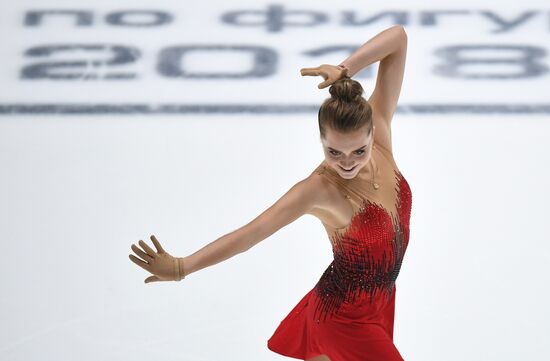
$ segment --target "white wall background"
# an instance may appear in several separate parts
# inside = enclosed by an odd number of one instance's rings
[[[423,1],[276,2],[288,8],[324,12],[330,20],[316,27],[289,27],[275,34],[258,27],[233,27],[220,22],[221,14],[244,9],[264,10],[271,3],[211,1],[183,5],[180,1],[117,2],[23,1],[1,4],[0,33],[4,34],[0,62],[0,217],[3,255],[0,265],[0,353],[3,361],[36,360],[280,360],[285,358],[268,350],[265,344],[281,320],[315,283],[331,260],[331,247],[320,221],[304,216],[243,254],[193,274],[180,283],[142,283],[148,274],[129,260],[130,245],[155,234],[169,253],[182,257],[252,220],[316,167],[323,157],[318,137],[316,111],[161,114],[121,114],[105,112],[71,114],[63,104],[146,104],[153,110],[158,104],[231,105],[317,106],[329,93],[316,87],[322,78],[300,77],[299,68],[341,61],[347,54],[312,55],[307,52],[334,45],[359,45],[394,23],[388,20],[353,28],[340,25],[341,11],[354,11],[365,17],[389,10],[407,13],[408,59],[399,108],[392,122],[394,156],[413,192],[410,242],[398,280],[394,342],[406,361],[548,360],[550,353],[545,346],[549,332],[549,236],[548,227],[550,136],[548,85],[550,75],[548,2],[538,1],[439,1],[436,8]],[[21,79],[21,68],[46,59],[25,57],[24,51],[35,46],[72,43],[121,43],[141,49],[140,60],[123,68],[138,75],[129,81]],[[156,71],[159,54],[164,47],[188,45],[251,45],[268,47],[278,53],[273,75],[259,78],[167,78]],[[468,55],[477,58],[514,58],[512,63],[482,64],[459,69],[459,77],[438,70],[449,61],[437,53],[454,46],[518,46],[521,50],[476,52]],[[103,21],[105,14],[123,9],[160,9],[174,14],[174,23],[156,28],[112,27]],[[239,73],[250,68],[250,58],[226,52],[218,56],[190,56],[184,66],[194,72]],[[27,11],[53,8],[91,10],[95,19],[92,27],[76,27],[66,18],[50,18],[41,27],[29,28],[21,21]],[[431,27],[421,21],[427,12],[445,9],[467,11],[461,15],[442,17]],[[106,58],[106,53],[73,52],[56,56],[55,60]],[[370,95],[377,67],[376,63],[358,78]],[[54,113],[24,111],[40,104],[61,104]],[[470,111],[434,110],[437,105],[481,106]],[[540,49],[528,57],[534,64],[525,65],[525,47]],[[466,74],[493,74],[490,78],[469,78]],[[496,105],[496,112],[480,112],[487,105]],[[498,32],[505,19],[509,30]]]

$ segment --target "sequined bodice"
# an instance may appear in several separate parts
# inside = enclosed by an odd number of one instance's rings
[[[408,243],[412,194],[407,182],[399,170],[394,169],[389,162],[383,162],[384,158],[379,150],[378,158],[380,167],[379,172],[374,174],[379,177],[380,189],[376,190],[362,178],[350,180],[341,177],[324,162],[314,171],[323,175],[341,191],[351,203],[354,211],[351,221],[346,227],[336,228],[325,226],[329,232],[334,258],[315,286],[319,301],[317,306],[318,320],[334,313],[345,312],[351,308],[375,301],[380,304],[389,299],[399,272]]]

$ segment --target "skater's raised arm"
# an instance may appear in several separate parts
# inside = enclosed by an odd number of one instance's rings
[[[347,70],[347,75],[351,77],[364,68],[380,60],[375,87],[375,88],[368,101],[379,114],[386,122],[390,123],[396,108],[403,82],[406,59],[408,37],[403,26],[395,25],[379,33],[370,39],[360,47],[351,55],[338,65]]]
[[[317,86],[321,89],[326,88],[342,77],[352,77],[360,71],[375,62],[380,61],[377,74],[375,88],[368,101],[378,114],[389,125],[396,108],[403,82],[406,58],[408,38],[403,26],[396,25],[388,28],[374,36],[358,48],[348,57],[337,65],[323,64],[317,67],[300,69],[301,76],[322,76],[325,80]]]
[[[309,176],[294,185],[280,198],[271,206],[247,224],[213,241],[189,256],[183,258],[184,271],[186,276],[194,272],[225,260],[235,255],[246,251],[282,228],[308,212],[319,203],[324,194],[318,177]]]

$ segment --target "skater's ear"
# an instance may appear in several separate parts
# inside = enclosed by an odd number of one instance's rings
[[[303,215],[309,213],[320,201],[319,199],[322,195],[320,191],[323,187],[321,177],[311,175],[295,184],[271,206],[244,227],[248,227],[251,234],[249,248],[265,239],[280,229],[296,220]]]

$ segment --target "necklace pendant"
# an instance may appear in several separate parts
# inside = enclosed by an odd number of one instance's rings
[[[379,189],[379,184],[377,183],[373,183],[374,190],[375,189]]]

